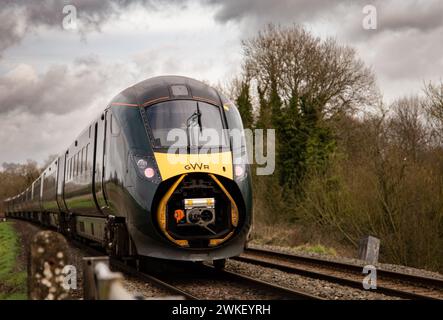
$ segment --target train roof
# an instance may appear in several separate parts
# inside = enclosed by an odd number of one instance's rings
[[[164,101],[178,99],[188,99],[199,100],[221,106],[220,96],[216,90],[203,82],[191,78],[180,76],[158,76],[140,82],[124,90],[115,97],[111,102],[111,106],[125,106],[144,107]]]

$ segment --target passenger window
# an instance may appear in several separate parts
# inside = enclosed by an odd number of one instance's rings
[[[77,177],[79,173],[79,153],[76,154],[75,167],[75,176]]]
[[[82,148],[81,153],[80,169],[80,173],[81,175],[83,174],[84,158],[83,159],[84,155],[84,148]]]
[[[87,144],[86,147],[85,162],[85,171],[89,170],[88,169],[88,161],[87,163],[88,159],[88,152],[89,144]]]
[[[70,179],[70,171],[71,163],[71,159],[68,159],[67,168],[67,175],[66,173],[67,177],[67,181],[71,180]]]

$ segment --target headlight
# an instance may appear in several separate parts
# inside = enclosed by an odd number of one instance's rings
[[[153,168],[149,167],[148,167],[144,170],[144,174],[146,178],[151,179],[155,176],[155,170]]]
[[[236,179],[237,178],[242,178],[244,175],[246,170],[245,169],[244,165],[238,164],[234,166],[234,171]]]
[[[233,164],[234,178],[237,180],[243,180],[247,175],[248,158],[247,155],[246,150],[247,149],[243,148],[241,149],[237,149],[237,152],[234,151]]]
[[[160,181],[161,179],[156,166],[155,161],[153,157],[144,157],[135,155],[133,156],[139,175],[146,179],[153,181],[157,181],[156,180]]]

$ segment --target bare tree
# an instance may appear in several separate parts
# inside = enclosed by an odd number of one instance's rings
[[[389,124],[390,128],[390,136],[401,151],[402,149],[404,155],[413,158],[408,160],[416,161],[421,150],[425,149],[429,141],[429,134],[426,125],[426,121],[425,114],[423,110],[423,103],[421,98],[415,96],[398,99],[392,104],[390,109],[394,112]]]
[[[299,26],[295,25],[287,28],[270,24],[254,38],[243,42],[245,61],[245,72],[258,81],[262,92],[269,93],[273,85],[277,86],[278,92],[284,101],[288,102],[292,99],[299,101],[303,99],[316,108],[321,116],[330,115],[340,111],[347,110],[376,101],[377,95],[373,73],[357,57],[354,49],[340,45],[333,39],[322,40]]]
[[[442,131],[443,133],[443,82],[439,84],[434,84],[430,82],[425,85],[424,91],[425,95],[425,99],[423,101],[423,108],[427,111],[430,123],[434,129],[433,133],[436,140],[437,144],[441,145],[441,143],[443,136]]]
[[[9,163],[2,163],[2,170],[0,170],[0,213],[2,210],[3,200],[11,196],[17,195],[19,193],[25,190],[25,188],[29,187],[36,178],[40,175],[41,171],[38,167],[36,161],[28,160],[25,164]]]
[[[443,123],[443,83],[438,84],[434,84],[430,82],[425,85],[424,91],[428,100],[424,100],[424,105],[431,115]]]
[[[53,154],[49,155],[46,159],[43,164],[43,168],[47,168],[52,162],[58,158],[58,155],[56,154]]]

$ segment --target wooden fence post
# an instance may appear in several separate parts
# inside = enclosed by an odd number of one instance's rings
[[[64,283],[65,277],[62,272],[64,267],[69,264],[68,246],[66,240],[61,234],[50,231],[41,231],[36,234],[32,241],[28,261],[28,296],[30,300],[60,300],[69,298],[69,288],[65,288]]]

